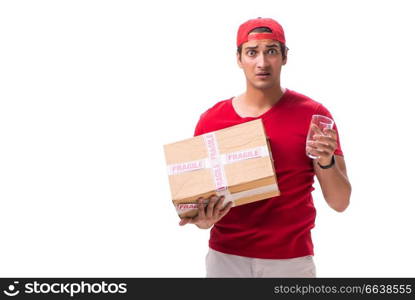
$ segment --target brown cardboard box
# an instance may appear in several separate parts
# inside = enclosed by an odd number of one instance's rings
[[[213,194],[225,196],[224,206],[228,201],[233,201],[234,206],[245,204],[273,197],[280,195],[271,152],[261,118],[252,121],[240,124],[220,130],[208,133],[178,142],[164,145],[164,149],[169,179],[172,200],[180,217],[192,217],[197,215],[197,198],[202,197],[206,198]]]

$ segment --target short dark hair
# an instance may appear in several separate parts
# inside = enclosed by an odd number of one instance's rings
[[[266,27],[257,27],[250,31],[248,34],[251,33],[257,33],[272,32],[272,30],[270,28]],[[278,41],[278,42],[280,46],[281,52],[283,59],[286,59],[286,49],[288,49],[285,45],[285,44]],[[242,45],[239,45],[237,49],[238,54],[241,56],[242,50]]]

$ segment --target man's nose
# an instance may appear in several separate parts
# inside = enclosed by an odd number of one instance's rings
[[[267,59],[263,53],[260,53],[257,57],[257,67],[262,68],[266,67],[268,66],[268,62]]]

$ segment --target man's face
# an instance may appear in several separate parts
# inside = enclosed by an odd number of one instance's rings
[[[262,40],[252,40],[245,43],[242,46],[241,56],[237,55],[238,64],[244,71],[248,83],[258,89],[268,89],[280,84],[280,74],[282,65],[285,65],[286,61],[282,56],[280,45],[276,40],[264,39]]]

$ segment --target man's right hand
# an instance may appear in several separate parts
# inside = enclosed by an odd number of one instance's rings
[[[228,213],[232,206],[232,201],[228,202],[225,207],[222,208],[224,200],[224,196],[218,197],[213,195],[206,199],[200,197],[198,200],[198,216],[191,218],[182,218],[179,224],[182,226],[188,224],[194,224],[202,229],[208,229],[211,227],[223,217]],[[208,203],[206,207],[205,204],[207,199]]]

